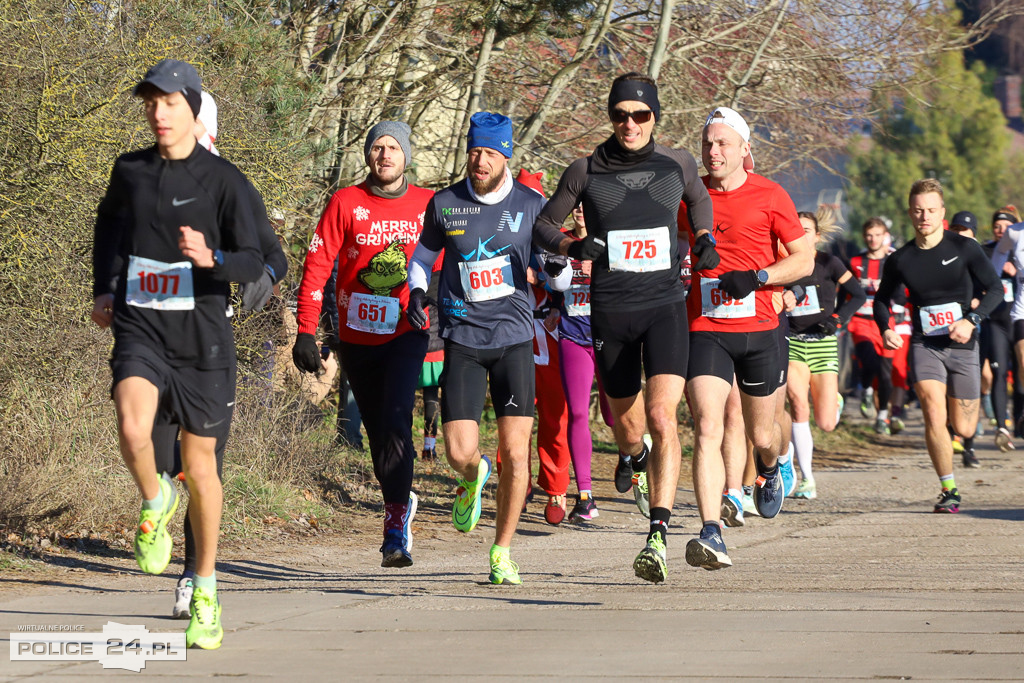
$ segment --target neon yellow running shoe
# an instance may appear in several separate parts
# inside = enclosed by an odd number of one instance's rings
[[[191,605],[191,619],[186,631],[186,644],[189,648],[193,647],[210,650],[220,648],[223,637],[223,630],[221,624],[221,607],[216,591],[200,587],[194,587]]]
[[[139,524],[137,528],[134,544],[135,557],[138,565],[144,572],[156,575],[161,574],[169,564],[173,542],[167,531],[167,525],[176,510],[178,503],[178,494],[171,480],[165,474],[158,480],[164,502],[163,510],[151,510],[143,508],[140,513]]]
[[[666,545],[660,533],[654,533],[648,540],[645,546],[636,557],[633,564],[634,573],[638,577],[653,583],[663,582],[667,578]]]
[[[490,460],[486,456],[482,456],[478,468],[478,476],[473,483],[460,478],[452,511],[452,521],[456,529],[465,533],[472,531],[478,523],[481,516],[481,492],[491,474],[492,469]]]
[[[522,582],[518,572],[519,568],[517,564],[511,560],[507,553],[496,553],[492,552],[490,558],[490,572],[489,579],[492,584],[499,585],[520,585]]]

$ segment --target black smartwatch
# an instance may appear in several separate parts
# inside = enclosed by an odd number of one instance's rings
[[[766,270],[761,269],[757,271],[756,275],[759,286],[765,286],[768,282],[769,276]]]
[[[982,320],[981,316],[973,311],[966,314],[964,318],[977,328],[981,325]]]

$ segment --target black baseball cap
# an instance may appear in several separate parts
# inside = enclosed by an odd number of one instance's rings
[[[972,234],[977,234],[977,220],[974,214],[969,211],[960,211],[955,214],[950,222],[950,229],[955,229],[956,226],[967,228],[971,230]]]
[[[200,76],[194,67],[186,62],[172,59],[164,59],[149,69],[142,80],[136,85],[132,94],[138,97],[140,88],[145,84],[150,84],[166,93],[180,92],[188,98],[193,95],[198,99],[201,95],[202,89]]]

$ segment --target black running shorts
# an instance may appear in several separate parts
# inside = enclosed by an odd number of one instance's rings
[[[235,399],[235,365],[226,368],[202,370],[192,367],[172,367],[156,352],[141,344],[121,346],[110,362],[113,376],[112,388],[127,377],[142,377],[156,386],[159,391],[159,400],[156,420],[161,424],[177,424],[194,435],[226,439],[232,418]]]
[[[532,340],[496,349],[475,349],[445,339],[444,367],[440,378],[442,423],[458,420],[472,420],[479,423],[484,406],[489,379],[491,400],[497,417],[516,416],[532,417],[534,413],[535,387],[535,372]]]
[[[613,398],[625,398],[637,395],[641,389],[642,374],[648,378],[663,373],[686,378],[689,341],[689,330],[684,301],[680,301],[634,311],[621,311],[603,312],[592,309],[591,320],[595,361],[606,395]]]
[[[716,376],[731,384],[735,375],[741,391],[752,396],[769,396],[780,386],[782,357],[780,353],[778,331],[774,329],[755,332],[723,332],[701,331],[692,333],[690,341],[690,358],[688,379],[701,376]]]

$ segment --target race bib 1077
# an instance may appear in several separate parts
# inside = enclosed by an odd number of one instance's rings
[[[195,309],[192,266],[191,261],[168,263],[132,255],[129,259],[126,287],[126,303],[132,306],[160,310],[191,310]]]

